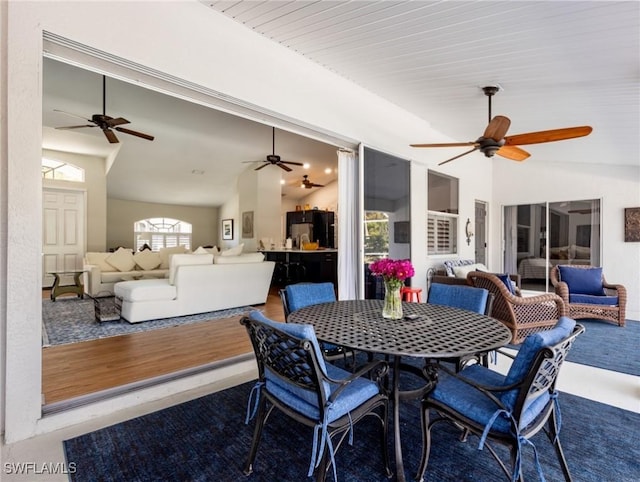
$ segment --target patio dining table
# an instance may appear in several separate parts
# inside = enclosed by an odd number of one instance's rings
[[[287,321],[313,325],[317,336],[321,340],[361,351],[393,356],[393,377],[391,391],[393,406],[396,478],[399,482],[405,480],[400,433],[400,399],[419,398],[432,389],[437,380],[437,360],[457,358],[490,351],[505,345],[511,340],[511,334],[504,324],[490,317],[465,310],[427,303],[403,303],[404,318],[400,320],[390,320],[382,317],[383,300],[346,300],[309,306],[291,313]],[[417,389],[400,390],[400,370],[407,370],[424,378],[424,385]],[[417,357],[434,363],[425,363],[423,369],[402,362],[402,357]]]

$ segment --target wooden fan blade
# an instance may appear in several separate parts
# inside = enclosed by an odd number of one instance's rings
[[[102,129],[105,135],[110,143],[119,143],[119,141],[115,134],[110,130],[108,129]]]
[[[282,161],[279,162],[275,164],[284,170],[288,172],[292,171],[292,169],[282,163],[284,162]]]
[[[466,155],[471,153],[477,150],[478,148],[478,146],[477,146],[472,149],[468,151],[456,156],[441,162],[437,165],[442,165],[452,161]]]
[[[299,166],[303,166],[304,165],[303,163],[288,161],[278,161],[281,163],[293,165]]]
[[[515,161],[523,161],[531,155],[526,151],[516,146],[503,146],[495,152],[496,154],[502,157]]]
[[[456,143],[445,143],[423,144],[410,144],[411,147],[421,148],[428,147],[458,147],[473,146],[477,146],[477,142],[458,142]]]
[[[139,137],[147,140],[152,141],[154,140],[154,136],[131,130],[126,128],[120,127],[114,127],[117,131],[125,133]]]
[[[490,122],[484,132],[483,137],[492,139],[498,142],[503,139],[510,126],[511,120],[504,116],[495,116]]]
[[[580,137],[588,135],[592,132],[592,127],[588,126],[579,126],[577,127],[565,128],[521,134],[505,137],[505,146],[518,145],[523,145],[552,142]]]
[[[257,170],[255,171],[262,169],[267,166],[271,164],[267,162],[264,163],[264,164],[260,166],[253,170]]]
[[[54,112],[57,112],[65,114],[71,116],[79,118],[88,121],[86,122],[91,122],[91,120],[86,118],[86,117],[71,113],[61,110],[57,109],[53,109]]]
[[[314,187],[324,187],[324,185],[314,184],[316,183],[311,183],[311,186]]]
[[[74,129],[90,127],[97,127],[94,125],[77,125],[75,126],[69,126],[57,127],[54,129],[63,130]]]
[[[111,127],[114,127],[119,125],[128,124],[131,122],[121,117],[118,118],[107,120],[107,124]]]

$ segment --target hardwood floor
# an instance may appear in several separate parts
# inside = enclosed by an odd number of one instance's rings
[[[230,318],[138,333],[64,345],[45,347],[42,352],[43,377],[42,390],[45,405],[52,404],[152,378],[227,359],[253,352],[245,329],[239,322],[240,316]],[[271,319],[284,321],[284,314],[278,293],[274,288],[269,295],[266,304],[258,307]],[[43,297],[49,295],[43,291]]]

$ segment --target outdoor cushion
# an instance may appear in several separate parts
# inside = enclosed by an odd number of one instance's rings
[[[598,267],[590,268],[576,268],[559,264],[558,268],[560,272],[560,280],[568,284],[569,293],[578,294],[595,295],[600,296],[605,295],[602,282],[602,268]]]
[[[511,384],[520,382],[527,374],[536,355],[542,348],[551,346],[556,344],[568,336],[573,331],[576,321],[563,315],[558,321],[554,328],[528,336],[522,344],[505,378],[505,384]],[[516,389],[503,393],[500,398],[505,405],[512,407],[515,402],[517,395],[517,390]]]
[[[579,304],[596,304],[612,306],[617,306],[619,301],[617,296],[602,296],[579,294],[569,294],[569,302]]]
[[[336,301],[335,291],[332,283],[327,282],[325,283],[303,283],[288,285],[285,289],[290,312],[292,312],[311,305],[328,302]]]
[[[428,296],[428,303],[454,307],[482,314],[485,312],[488,295],[488,291],[484,289],[467,286],[452,285],[437,283],[433,283],[430,288]]]
[[[317,392],[304,389],[279,377],[269,369],[265,367],[266,389],[284,403],[307,417],[318,419],[319,415],[318,399]],[[352,374],[331,364],[325,364],[321,353],[316,335],[312,325],[289,323],[278,323],[267,318],[258,310],[251,312],[250,317],[282,331],[294,337],[308,340],[312,343],[321,371],[331,378],[339,380],[348,378]],[[337,398],[327,409],[328,422],[335,420],[379,393],[379,389],[376,383],[365,378],[358,378],[347,385]],[[328,398],[339,385],[323,382],[326,395]]]
[[[511,294],[515,294],[515,288],[514,283],[510,278],[508,274],[501,274],[495,273],[495,274],[505,285]]]
[[[479,424],[485,426],[500,407],[488,397],[478,390],[474,389],[469,385],[455,377],[449,376],[440,380],[429,397],[448,406]],[[500,387],[506,385],[505,376],[486,368],[481,365],[475,364],[467,367],[460,372],[460,376],[478,384]],[[547,391],[540,396],[522,411],[519,428],[523,428],[533,421],[548,402],[550,397]],[[492,430],[504,433],[510,433],[510,420],[505,414],[501,414],[491,426]]]

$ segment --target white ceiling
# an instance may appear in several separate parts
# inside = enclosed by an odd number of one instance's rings
[[[488,121],[487,102],[480,87],[497,83],[504,89],[493,98],[493,115],[504,114],[512,120],[509,134],[583,125],[594,127],[589,137],[553,143],[525,146],[532,156],[525,162],[569,162],[640,166],[640,2],[582,1],[478,1],[202,1],[212,15],[223,14],[428,121],[432,127],[454,141],[472,141],[481,135]],[[109,145],[99,129],[57,130],[47,128],[83,123],[80,119],[52,111],[58,109],[88,117],[102,111],[102,81],[98,74],[45,58],[43,114],[45,146],[106,155],[113,147],[120,149],[108,177],[108,195],[115,198],[217,207],[234,192],[237,175],[255,166],[242,161],[259,161],[272,152],[271,127],[114,79],[107,78],[107,114],[132,121],[125,127],[157,136],[153,142],[118,133],[120,144]],[[297,187],[303,174],[309,174],[312,181],[323,185],[335,179],[337,174],[324,174],[325,167],[337,168],[336,147],[278,129],[275,152],[285,160],[312,163],[310,171],[296,168],[289,175],[282,171],[287,184],[282,192],[293,200],[310,193]],[[443,161],[465,149],[440,149]],[[454,162],[475,162],[483,154],[475,153]],[[412,140],[417,143],[443,142],[425,137]]]
[[[590,124],[594,130],[590,137],[525,147],[532,154],[528,161],[577,162],[640,166],[640,1],[356,1],[334,0],[330,1],[201,1],[205,5],[234,19],[247,27],[329,69],[428,121],[434,129],[448,135],[454,141],[473,141],[481,135],[488,121],[487,101],[480,87],[499,83],[504,89],[493,98],[493,115],[502,114],[512,119],[509,135]],[[443,160],[466,149],[442,149]],[[423,137],[413,142],[425,143],[435,141]]]

